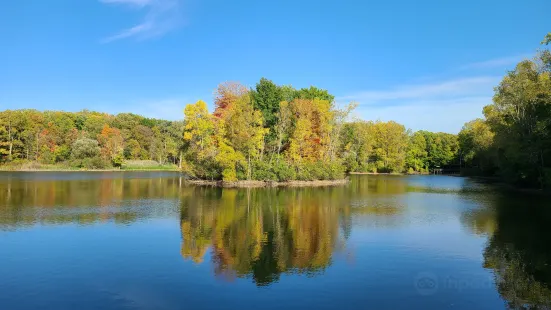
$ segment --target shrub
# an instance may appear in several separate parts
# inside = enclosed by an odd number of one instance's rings
[[[106,169],[111,167],[110,162],[98,156],[91,158],[87,158],[80,160],[80,168],[91,169]]]
[[[256,180],[265,181],[274,181],[279,179],[274,171],[273,166],[268,163],[261,161],[257,161],[253,163],[252,178],[252,179]]]
[[[302,181],[325,180],[331,180],[340,179],[344,178],[345,174],[345,168],[340,161],[326,162],[319,161],[317,162],[309,162],[298,164],[296,166],[296,179]]]
[[[99,142],[96,140],[86,138],[82,138],[76,140],[72,145],[72,151],[71,155],[73,159],[78,159],[93,158],[99,156],[100,152]]]
[[[277,181],[282,182],[293,180],[297,178],[297,174],[295,168],[283,160],[277,160],[273,165],[273,170],[277,178]]]

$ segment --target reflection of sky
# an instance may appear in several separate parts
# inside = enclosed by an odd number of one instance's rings
[[[290,273],[282,274],[278,281],[267,287],[257,287],[250,278],[220,278],[214,276],[210,250],[206,253],[202,265],[182,258],[180,251],[182,240],[179,212],[180,201],[176,198],[135,199],[115,202],[104,207],[88,206],[67,211],[70,217],[72,212],[105,213],[106,219],[83,225],[71,221],[52,225],[41,224],[0,232],[0,248],[5,249],[0,260],[0,292],[15,293],[0,295],[0,304],[14,305],[29,294],[40,298],[24,298],[26,308],[63,308],[64,301],[78,301],[83,309],[111,308],[162,309],[203,308],[246,308],[251,305],[260,305],[264,308],[356,308],[364,306],[376,309],[391,308],[456,308],[483,309],[501,307],[502,302],[492,283],[486,283],[492,273],[481,266],[486,237],[475,235],[460,220],[464,212],[480,207],[477,193],[458,191],[469,186],[466,179],[430,176],[406,178],[418,190],[391,194],[364,193],[352,201],[351,234],[344,244],[333,252],[331,264],[321,274],[313,275]],[[442,286],[435,295],[425,298],[415,288],[415,278],[420,273],[433,274]],[[135,215],[135,221],[116,223],[108,213],[129,212]],[[65,211],[55,208],[41,208],[42,216],[51,217]],[[449,279],[467,284],[460,290],[450,284]],[[429,192],[436,187],[450,190],[446,192]],[[39,207],[29,209],[40,218]]]

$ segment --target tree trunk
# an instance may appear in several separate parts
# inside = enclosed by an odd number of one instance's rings
[[[12,159],[13,140],[11,129],[11,115],[8,122],[8,131],[9,147],[9,151],[8,160],[11,161]]]
[[[251,180],[251,168],[250,153],[248,156],[248,180]]]

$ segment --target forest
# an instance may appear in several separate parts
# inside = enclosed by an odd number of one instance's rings
[[[465,124],[458,136],[461,155],[465,162],[464,174],[493,176],[498,177],[509,183],[524,187],[551,188],[551,52],[547,49],[543,49],[531,60],[525,60],[518,63],[514,70],[509,71],[502,80],[495,88],[493,103],[483,108],[484,118],[471,121]],[[551,32],[545,38],[542,44],[547,45],[551,42]]]
[[[460,167],[464,174],[497,177],[517,185],[542,188],[551,186],[551,52],[543,48],[533,59],[520,62],[495,88],[493,103],[483,108],[484,118],[467,122],[458,135],[423,131],[412,132],[396,122],[355,120],[352,113],[357,104],[337,105],[334,96],[326,90],[315,87],[297,89],[287,85],[278,85],[263,77],[252,89],[236,82],[221,83],[215,91],[214,110],[209,112],[206,102],[200,100],[185,107],[183,122],[152,119],[128,113],[113,115],[90,111],[72,112],[21,110],[0,112],[0,165],[7,167],[39,167],[43,165],[54,165],[79,169],[102,169],[123,167],[133,162],[152,161],[159,165],[168,165],[198,179],[231,181],[242,180],[284,181],[341,179],[349,172],[426,173],[433,169],[452,165]],[[549,34],[541,44],[548,45],[551,39]]]
[[[120,166],[126,161],[153,160],[161,165],[167,163],[178,164],[182,143],[182,121],[178,122],[150,119],[133,114],[125,113],[114,116],[106,113],[83,111],[77,113],[56,111],[19,110],[7,111],[0,112],[0,165],[32,169],[52,165],[62,168],[106,169]]]
[[[192,177],[200,179],[233,181],[238,180],[270,180],[277,181],[342,179],[347,172],[400,172],[421,173],[428,172],[430,168],[457,163],[459,142],[456,135],[424,131],[412,132],[396,122],[349,120],[354,103],[341,109],[335,108],[334,97],[328,91],[314,87],[297,90],[289,86],[279,86],[263,77],[252,90],[234,81],[220,84],[215,94],[215,110],[211,114],[203,100],[186,106],[183,121],[168,121],[152,119],[128,113],[113,115],[90,111],[72,112],[21,110],[0,112],[0,146],[1,164],[5,167],[28,169],[52,166],[79,169],[112,169],[136,162],[153,161],[159,165],[171,165],[175,169],[179,168]]]

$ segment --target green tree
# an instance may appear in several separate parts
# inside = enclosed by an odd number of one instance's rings
[[[477,165],[482,172],[492,170],[496,158],[494,157],[495,151],[493,147],[494,143],[494,134],[486,122],[482,119],[476,119],[465,124],[458,136],[458,139],[460,147],[462,160],[464,161],[464,165],[471,166]]]
[[[307,99],[312,100],[317,99],[327,101],[331,104],[334,102],[334,96],[330,94],[327,90],[322,89],[312,86],[308,87],[310,88],[302,88],[296,91],[293,95],[293,99]]]
[[[428,165],[428,160],[427,143],[424,136],[421,132],[415,132],[409,139],[409,144],[407,149],[406,160],[406,166],[412,170],[416,172],[423,172]]]
[[[526,60],[518,64],[515,70],[509,72],[495,90],[494,103],[484,108],[484,113],[491,129],[495,134],[495,141],[498,152],[498,157],[501,173],[511,182],[528,185],[545,185],[547,163],[549,159],[551,107],[551,81],[549,67],[545,65],[544,53],[539,53],[539,63]]]
[[[80,138],[75,141],[72,146],[72,150],[71,155],[74,159],[83,159],[96,157],[100,155],[101,149],[97,140],[86,138]]]
[[[255,109],[261,112],[264,120],[264,127],[269,129],[270,131],[267,137],[268,143],[276,139],[276,131],[275,127],[278,120],[278,115],[280,103],[283,99],[283,94],[281,88],[271,81],[265,78],[262,78],[256,85],[255,89],[251,91],[252,102]]]

